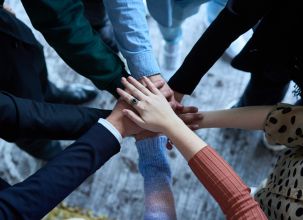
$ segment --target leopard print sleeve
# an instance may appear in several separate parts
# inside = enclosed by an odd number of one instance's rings
[[[265,135],[267,139],[270,144],[281,144],[291,148],[299,147],[303,147],[303,106],[295,106],[283,103],[279,103],[271,110],[266,119],[264,125],[264,129]]]

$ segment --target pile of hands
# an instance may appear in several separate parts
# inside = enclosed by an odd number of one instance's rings
[[[199,129],[199,122],[203,119],[203,115],[199,113],[197,108],[193,106],[183,106],[180,103],[184,95],[173,91],[170,88],[159,74],[156,79],[144,77],[140,80],[140,82],[132,77],[125,78],[123,77],[121,81],[125,88],[124,90],[118,88],[117,91],[120,97],[112,113],[107,119],[110,122],[117,128],[123,137],[128,136],[134,136],[138,140],[143,139],[161,134],[167,134],[169,130],[174,129],[181,120],[189,127],[193,130]],[[169,143],[168,148],[173,147]]]

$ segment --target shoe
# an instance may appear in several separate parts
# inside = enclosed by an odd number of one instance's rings
[[[281,151],[287,148],[285,145],[279,145],[273,144],[269,144],[265,136],[265,134],[263,134],[262,141],[263,145],[268,149],[272,151]]]
[[[53,103],[75,104],[81,104],[90,101],[96,97],[98,93],[96,89],[93,86],[80,84],[76,83],[69,84],[60,89],[50,82],[49,85],[49,90],[46,95],[45,97],[45,101]]]
[[[38,159],[48,161],[52,159],[56,156],[61,152],[62,152],[64,148],[60,142],[59,141],[39,140],[25,140],[17,143],[18,147],[32,156]]]
[[[181,51],[182,43],[180,40],[179,42],[173,43],[164,42],[163,45],[162,49],[162,53],[160,53],[159,62],[161,69],[163,69],[165,71],[174,71],[178,69],[180,67],[181,63]]]

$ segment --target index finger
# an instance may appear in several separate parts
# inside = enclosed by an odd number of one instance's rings
[[[152,93],[156,95],[161,94],[160,90],[158,90],[155,86],[151,81],[151,80],[144,76],[143,79],[145,83],[146,83],[148,88]]]
[[[150,95],[151,93],[146,87],[134,78],[130,76],[130,77],[127,78],[128,81],[133,85],[140,91],[144,94],[146,95]]]

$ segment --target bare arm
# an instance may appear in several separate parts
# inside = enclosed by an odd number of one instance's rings
[[[251,107],[246,107],[224,110],[201,112],[203,116],[203,119],[199,121],[199,128],[235,128],[251,130],[262,130],[264,126],[264,123],[268,114],[273,107],[274,106],[249,106]]]

